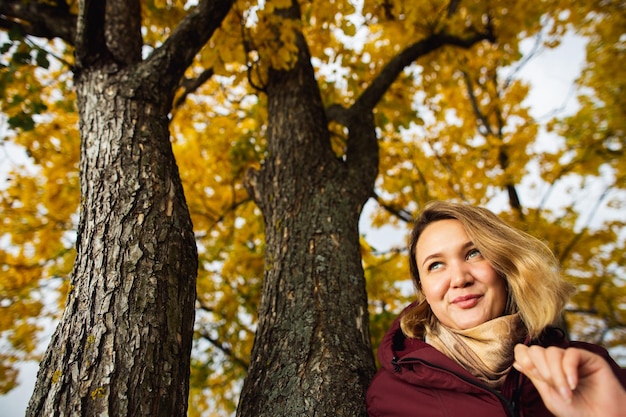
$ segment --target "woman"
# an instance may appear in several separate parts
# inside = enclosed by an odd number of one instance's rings
[[[490,211],[482,208],[446,202],[430,202],[415,224],[410,239],[409,263],[411,275],[417,291],[417,300],[402,312],[384,338],[378,352],[381,368],[373,380],[367,394],[367,406],[370,417],[395,416],[520,416],[533,417],[552,416],[531,380],[513,367],[515,345],[520,343],[545,347],[577,348],[592,352],[604,358],[622,384],[626,387],[626,375],[602,347],[582,342],[568,342],[561,331],[551,325],[558,320],[573,288],[560,278],[557,259],[542,242],[508,225]],[[527,367],[530,362],[527,355],[523,360]],[[523,364],[517,363],[518,368],[524,372]]]

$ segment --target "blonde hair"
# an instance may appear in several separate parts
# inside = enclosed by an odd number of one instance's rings
[[[446,219],[455,219],[460,221],[469,237],[484,257],[505,280],[507,291],[507,301],[504,314],[518,313],[530,336],[537,337],[544,328],[556,322],[575,288],[561,278],[558,260],[547,246],[538,239],[509,225],[489,210],[484,208],[464,204],[440,201],[433,201],[428,203],[415,223],[409,242],[409,263],[411,276],[416,290],[418,299],[416,304],[405,311],[401,319],[401,328],[408,337],[422,337],[426,327],[434,328],[437,321],[422,293],[416,259],[416,248],[419,238],[426,227],[433,222]]]

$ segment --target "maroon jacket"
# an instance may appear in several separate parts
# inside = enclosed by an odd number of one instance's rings
[[[530,380],[511,367],[500,392],[491,389],[455,362],[422,340],[412,339],[404,337],[397,318],[379,346],[378,357],[382,367],[375,376],[367,392],[367,409],[369,417],[452,417],[456,416],[475,417],[552,417]],[[575,347],[585,349],[603,356],[611,365],[622,384],[626,389],[626,369],[621,369],[602,347],[584,342],[567,342],[560,330],[552,328],[546,330],[539,338],[531,343],[544,346]]]

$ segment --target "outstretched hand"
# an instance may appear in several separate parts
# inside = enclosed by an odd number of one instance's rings
[[[515,348],[515,360],[513,366],[519,371],[529,377],[541,396],[547,408],[558,417],[607,417],[612,416],[626,417],[626,393],[607,362],[599,356],[588,351],[574,348],[563,349],[555,347],[527,346],[518,343]]]

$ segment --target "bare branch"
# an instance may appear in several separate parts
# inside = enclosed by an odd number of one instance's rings
[[[478,126],[478,130],[481,135],[486,136],[494,134],[486,115],[481,111],[478,101],[474,92],[474,86],[470,76],[464,69],[462,72],[463,76],[466,86],[468,94],[469,100],[475,115],[479,122]]]
[[[247,370],[250,363],[242,359],[237,356],[230,347],[228,347],[226,343],[223,343],[217,339],[209,335],[208,332],[202,331],[198,331],[199,336],[205,339],[224,354],[227,358],[235,364],[241,367],[245,370]]]
[[[17,0],[4,0],[0,2],[0,27],[4,29],[9,30],[15,26],[19,27],[23,34],[38,37],[50,39],[59,38],[71,45],[75,43],[77,16],[70,13],[68,6],[64,1],[60,1],[55,5],[41,2]]]
[[[174,104],[174,108],[178,108],[183,104],[186,99],[188,95],[193,93],[201,86],[213,76],[214,72],[213,67],[205,70],[197,77],[193,79],[188,78],[182,79],[181,86],[183,91]]]
[[[589,213],[584,225],[579,232],[575,234],[575,235],[562,252],[559,257],[559,261],[563,262],[569,255],[573,249],[580,240],[589,229],[589,226],[597,213],[602,203],[607,197],[612,188],[613,187],[607,186],[603,191],[601,195],[595,202],[592,208]]]
[[[410,212],[402,208],[398,208],[391,205],[385,202],[378,194],[374,193],[373,197],[381,207],[391,214],[404,221],[408,223],[412,223],[414,219],[413,218]]]

